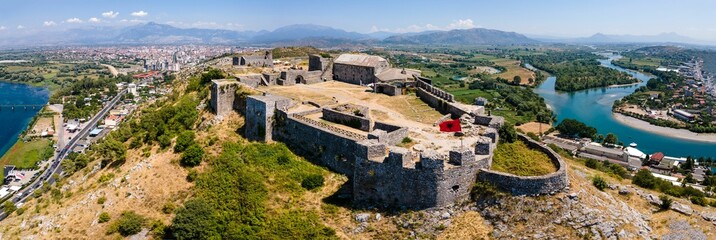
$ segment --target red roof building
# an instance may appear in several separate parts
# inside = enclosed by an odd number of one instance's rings
[[[657,163],[663,160],[664,156],[665,155],[661,152],[655,152],[657,153],[653,153],[650,157],[650,161],[652,162],[656,162]]]

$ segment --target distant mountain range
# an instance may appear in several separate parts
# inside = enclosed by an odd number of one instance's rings
[[[655,35],[614,35],[598,33],[588,37],[578,38],[566,38],[543,36],[530,36],[534,39],[544,42],[574,43],[589,44],[608,44],[631,43],[672,43],[695,44],[714,44],[705,41],[701,41],[674,33],[663,33]]]
[[[511,45],[562,43],[585,44],[638,43],[675,43],[704,44],[696,40],[673,33],[667,33],[651,36],[623,35],[608,35],[599,33],[585,38],[557,38],[541,36],[528,37],[519,33],[480,28],[452,30],[448,31],[429,31],[409,33],[374,32],[366,34],[347,31],[325,26],[306,24],[289,25],[270,31],[239,31],[216,29],[180,28],[165,24],[151,22],[127,27],[89,27],[50,32],[44,32],[21,36],[0,36],[0,46],[9,47],[78,45],[119,45],[180,44],[233,44],[274,46],[311,45],[317,47],[340,47],[386,45]]]
[[[415,34],[404,34],[388,37],[381,42],[388,44],[409,44],[432,45],[503,45],[526,44],[535,44],[540,42],[517,33],[481,28],[431,32]]]

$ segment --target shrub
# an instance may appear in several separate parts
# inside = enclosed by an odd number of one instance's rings
[[[103,197],[98,198],[97,203],[100,204],[104,204],[106,200],[106,197],[102,196]]]
[[[592,180],[592,184],[598,189],[601,191],[603,191],[607,186],[608,188],[608,183],[602,178],[599,176],[595,176]]]
[[[174,151],[178,153],[182,152],[188,148],[190,146],[194,145],[195,141],[195,135],[194,131],[187,130],[182,132],[181,132],[177,138],[176,143],[174,147]]]
[[[653,189],[656,185],[656,180],[649,170],[643,169],[637,172],[631,182],[638,186],[649,189]]]
[[[504,124],[498,131],[498,133],[500,137],[500,142],[507,143],[512,143],[516,141],[517,139],[517,134],[515,129],[513,125],[508,124]]]
[[[186,179],[189,182],[194,182],[198,176],[198,171],[194,170],[196,169],[190,169],[188,173]]]
[[[171,145],[171,138],[166,134],[164,134],[158,137],[158,141],[159,143],[161,148],[163,149]]]
[[[597,169],[598,165],[598,164],[597,160],[591,159],[586,159],[585,164],[588,167],[593,169]]]
[[[670,208],[673,201],[672,199],[665,195],[660,195],[659,200],[660,198],[661,202],[660,206],[659,206],[661,210],[667,210]]]
[[[303,180],[301,184],[302,187],[306,189],[311,190],[320,187],[324,185],[324,178],[322,175],[318,174],[312,174],[303,179]]]
[[[472,189],[471,190],[470,195],[473,200],[477,200],[488,197],[499,197],[503,195],[504,193],[500,191],[497,187],[490,183],[486,182],[482,182],[478,181],[478,182],[474,184]]]
[[[406,137],[402,139],[401,143],[406,144],[412,143],[413,141],[411,138],[407,137]]]
[[[173,236],[177,239],[204,239],[219,238],[219,223],[215,217],[211,206],[206,201],[199,199],[193,199],[185,202],[184,207],[177,210],[175,218],[173,219],[171,228]]]
[[[114,224],[107,229],[107,234],[111,234],[115,232],[119,233],[123,236],[127,236],[135,234],[140,232],[145,224],[146,220],[143,216],[139,215],[132,211],[124,211]]]
[[[16,210],[15,212],[17,213],[17,215],[21,215],[25,212],[26,208],[22,207],[17,209]]]
[[[694,204],[696,204],[702,206],[706,206],[707,204],[706,199],[704,197],[700,196],[692,196],[690,199],[690,201]]]
[[[166,214],[170,214],[174,212],[176,208],[176,205],[172,202],[166,202],[162,208],[162,212]]]
[[[198,165],[201,163],[204,153],[203,149],[199,146],[195,144],[187,148],[185,152],[182,155],[182,157],[180,161],[181,165],[187,167],[193,167]]]
[[[278,164],[283,165],[285,165],[289,163],[290,161],[290,157],[286,155],[281,155],[277,157],[277,160]]]
[[[526,135],[532,139],[536,141],[540,141],[539,137],[534,133],[532,132],[528,132]]]
[[[104,223],[110,221],[111,219],[110,215],[106,212],[102,212],[99,216],[98,221],[100,223]]]

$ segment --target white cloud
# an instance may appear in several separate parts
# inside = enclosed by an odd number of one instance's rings
[[[116,18],[119,14],[119,12],[109,11],[107,12],[103,12],[102,15],[103,17],[108,18]]]
[[[71,19],[67,19],[66,22],[69,23],[82,23],[83,21],[81,19],[77,18],[69,18]]]
[[[4,30],[7,28],[4,26],[0,26],[0,31]]]
[[[19,25],[18,24],[17,29],[23,29],[26,28],[22,25]]]
[[[386,32],[390,31],[390,29],[386,28],[379,28],[376,26],[372,26],[369,32],[370,32],[370,33],[383,31]]]
[[[93,17],[89,19],[88,22],[97,23],[101,22],[101,20],[95,17]]]
[[[411,25],[407,27],[397,28],[392,30],[385,28],[379,28],[375,26],[371,27],[371,32],[382,31],[390,31],[399,33],[412,32],[417,32],[433,30],[444,30],[463,29],[476,28],[481,26],[475,24],[472,19],[458,19],[445,26],[437,26],[432,24],[418,25]]]
[[[447,26],[448,29],[464,29],[475,28],[476,26],[474,24],[472,19],[463,19],[465,20],[460,19],[456,21],[455,21]]]
[[[48,27],[58,25],[53,21],[44,21],[43,24],[43,26]]]
[[[148,15],[149,13],[142,10],[141,10],[137,12],[132,12],[131,15],[137,17],[144,17]]]

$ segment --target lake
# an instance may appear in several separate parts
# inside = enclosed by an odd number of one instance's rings
[[[27,128],[27,126],[32,119],[41,109],[37,108],[33,109],[31,108],[25,109],[22,107],[17,107],[13,110],[5,105],[21,105],[25,104],[42,105],[47,104],[49,97],[49,92],[46,88],[36,87],[24,84],[0,82],[0,115],[0,156],[4,155],[7,150],[16,142],[21,132]]]
[[[614,101],[634,92],[639,86],[644,86],[651,77],[642,73],[622,68],[611,64],[612,60],[622,56],[613,55],[606,59],[600,61],[603,66],[618,70],[629,74],[639,79],[641,83],[628,86],[591,89],[573,92],[559,92],[554,89],[556,77],[552,76],[547,79],[534,91],[544,98],[547,104],[551,106],[558,118],[558,122],[563,119],[570,118],[576,119],[598,129],[599,133],[605,135],[610,132],[616,134],[621,142],[628,144],[633,142],[638,144],[638,148],[648,154],[659,151],[669,156],[680,157],[692,156],[716,157],[716,144],[712,143],[693,141],[670,137],[653,133],[630,127],[614,119],[611,109]]]

